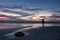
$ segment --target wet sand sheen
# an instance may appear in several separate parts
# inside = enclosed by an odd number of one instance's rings
[[[42,27],[42,24],[29,24],[27,25],[27,24],[20,24],[18,25],[18,24],[15,25],[14,23],[13,25],[10,24],[9,27],[12,26],[10,29],[0,29],[0,30],[2,30],[2,31],[0,31],[0,32],[2,32],[2,35],[4,36],[0,37],[1,40],[59,40],[60,38],[59,37],[60,37],[60,27],[59,24],[56,25],[56,24],[44,24],[46,26]],[[20,31],[22,32],[25,33],[25,36],[22,37],[16,37],[14,35],[17,32]],[[3,24],[3,25],[7,25],[7,24]],[[14,28],[14,26],[18,26]],[[4,32],[5,31],[5,34],[3,34]],[[13,33],[13,34],[10,34],[10,33]],[[13,29],[12,31],[11,28]],[[15,30],[14,32],[13,30]],[[5,35],[7,35],[6,37]],[[7,33],[7,32],[9,32]],[[24,26],[25,25],[25,26]],[[40,25],[40,26],[39,26]],[[50,26],[49,26],[50,25]],[[22,28],[21,28],[22,27]],[[20,28],[20,29],[19,28]],[[17,29],[17,30],[16,30]],[[5,30],[6,30],[6,31]],[[7,30],[8,30],[8,31]],[[7,31],[7,32],[6,32]],[[8,35],[9,34],[9,35]],[[3,39],[4,38],[4,39]]]

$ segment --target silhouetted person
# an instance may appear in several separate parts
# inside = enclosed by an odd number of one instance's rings
[[[42,27],[44,27],[44,19],[42,19]]]

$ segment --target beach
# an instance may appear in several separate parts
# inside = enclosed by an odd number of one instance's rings
[[[0,40],[60,40],[60,25],[58,24],[45,24],[43,28],[42,25],[43,24],[0,24],[0,26],[4,27],[2,25],[6,26],[3,28],[0,27]],[[17,37],[14,35],[16,32],[20,32],[20,31],[24,33],[25,35],[22,37]],[[5,29],[5,27],[6,27],[6,28]]]

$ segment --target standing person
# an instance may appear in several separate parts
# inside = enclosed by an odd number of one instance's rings
[[[42,27],[44,27],[44,19],[42,19]]]

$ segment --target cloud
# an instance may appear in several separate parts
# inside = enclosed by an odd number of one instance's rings
[[[14,19],[20,19],[21,22],[21,19],[24,20],[39,20],[40,16],[54,16],[52,15],[60,16],[60,14],[57,12],[52,10],[48,10],[42,9],[43,10],[39,9],[29,9],[31,8],[27,9],[23,9],[13,8],[4,8],[0,9],[0,14],[4,15],[9,16],[12,18],[14,17]],[[32,18],[33,19],[31,19],[31,18]]]
[[[46,10],[34,9],[33,10],[29,8],[28,9],[24,8],[26,9],[23,9],[19,8],[21,9],[16,8],[12,9],[13,8],[4,8],[1,10],[0,8],[0,14],[2,14],[10,16],[52,16],[54,13],[57,17],[57,15],[60,15],[58,12],[50,10]]]
[[[8,10],[17,12],[21,12],[29,14],[33,14],[33,12],[31,11],[20,9],[13,9],[5,8]]]
[[[21,15],[13,13],[3,12],[0,11],[0,14],[10,16],[21,16]]]

